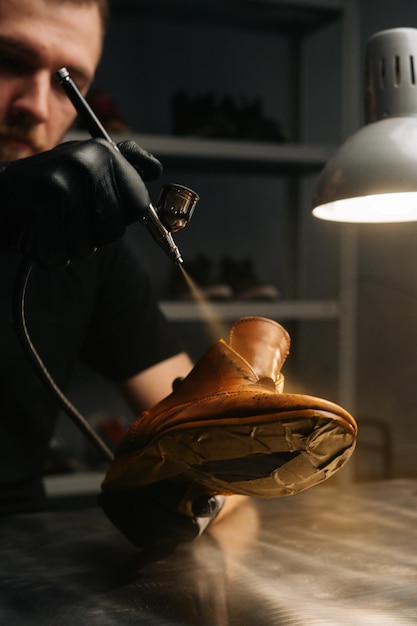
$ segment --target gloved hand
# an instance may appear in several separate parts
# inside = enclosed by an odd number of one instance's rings
[[[131,140],[118,144],[120,153],[102,138],[79,142],[69,142],[35,156],[0,165],[0,250],[15,251],[28,255],[33,260],[46,267],[65,266],[68,260],[88,257],[97,247],[115,240],[123,234],[127,225],[137,220],[146,212],[150,199],[143,181],[156,180],[162,172],[162,167],[158,160]]]

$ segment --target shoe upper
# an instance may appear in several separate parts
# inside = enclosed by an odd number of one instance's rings
[[[198,418],[220,417],[231,410],[224,406],[220,407],[221,398],[229,405],[232,394],[235,398],[242,393],[252,395],[263,392],[274,396],[283,389],[284,378],[281,372],[281,368],[289,352],[290,340],[288,333],[281,325],[266,318],[249,317],[240,319],[232,328],[230,334],[230,343],[220,340],[211,347],[196,364],[190,373],[172,393],[148,411],[143,412],[134,422],[120,444],[117,453],[122,454],[138,446],[144,446],[162,427],[175,425],[192,416]],[[238,404],[241,411],[241,405],[248,402],[247,395]]]
[[[283,379],[281,368],[289,351],[290,341],[288,333],[278,323],[262,318],[242,318],[231,330],[229,344],[222,340],[213,345],[197,363],[191,372],[172,393],[148,411],[143,412],[132,424],[118,446],[115,457],[122,457],[141,450],[157,437],[169,431],[203,426],[215,427],[225,420],[230,424],[240,425],[249,419],[253,422],[269,421],[283,419],[296,419],[301,411],[304,417],[324,415],[341,424],[354,440],[357,428],[353,417],[341,407],[327,400],[306,395],[282,393]],[[111,467],[106,481],[111,481],[112,471]]]

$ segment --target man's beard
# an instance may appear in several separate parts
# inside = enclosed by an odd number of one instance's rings
[[[14,124],[0,123],[0,162],[9,162],[17,159],[22,158],[44,151],[46,148],[43,143],[36,137],[36,133],[32,126],[25,123],[19,122]],[[10,144],[8,140],[12,139],[18,142],[23,142],[27,146],[15,146]]]

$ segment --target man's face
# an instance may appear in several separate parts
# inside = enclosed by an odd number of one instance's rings
[[[0,0],[0,161],[9,161],[29,156],[55,146],[60,141],[75,117],[75,110],[55,77],[55,72],[63,66],[67,68],[82,92],[86,92],[92,80],[100,57],[102,44],[101,24],[97,7],[93,5],[80,6],[69,3],[58,4],[44,0]]]

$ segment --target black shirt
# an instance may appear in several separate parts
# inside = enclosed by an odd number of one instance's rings
[[[124,243],[121,241],[104,247],[88,259],[71,263],[66,270],[46,270],[34,265],[29,278],[25,302],[26,320],[31,339],[48,370],[60,388],[65,390],[77,359],[94,368],[111,381],[119,382],[179,352],[181,348],[153,298],[148,278]],[[0,511],[24,510],[32,508],[29,499],[35,500],[47,450],[55,425],[58,409],[56,402],[35,374],[33,367],[19,344],[13,325],[12,310],[12,296],[20,260],[17,255],[5,254],[0,257]]]

